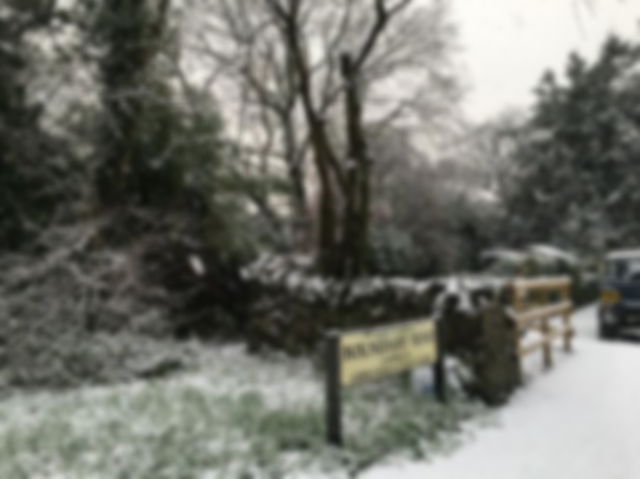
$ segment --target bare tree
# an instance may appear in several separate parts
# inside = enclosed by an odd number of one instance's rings
[[[264,179],[266,175],[284,173],[289,187],[289,205],[294,230],[303,231],[309,229],[308,198],[304,160],[308,147],[308,141],[296,121],[298,93],[293,72],[288,69],[288,61],[267,15],[267,11],[263,4],[244,0],[237,1],[221,0],[214,2],[193,0],[191,8],[198,13],[194,30],[198,33],[187,42],[187,50],[196,54],[195,65],[185,62],[186,75],[192,81],[194,71],[201,76],[201,88],[205,90],[213,86],[224,92],[223,105],[231,113],[227,115],[231,129],[242,152],[240,168],[243,175],[256,178],[246,190],[249,198],[278,236],[288,236],[273,201],[273,190]],[[280,165],[284,166],[285,172],[277,171]]]
[[[347,156],[342,162],[338,144],[332,140],[321,106],[314,97],[312,66],[309,57],[302,30],[304,19],[301,0],[290,0],[286,3],[275,0],[265,0],[286,46],[291,66],[297,80],[305,118],[309,130],[314,161],[320,183],[318,253],[320,267],[323,273],[346,277],[352,277],[363,273],[370,213],[370,178],[371,164],[365,139],[362,100],[362,71],[392,18],[409,5],[411,0],[403,0],[391,7],[383,0],[376,0],[373,5],[375,15],[362,44],[351,51],[347,50],[340,55],[340,70],[344,91]]]
[[[359,0],[316,2],[306,0],[281,2],[240,0],[219,0],[212,2],[193,1],[199,14],[192,28],[198,33],[189,45],[198,56],[198,62],[191,69],[200,71],[203,83],[216,84],[232,114],[231,126],[236,128],[245,153],[252,158],[257,172],[282,165],[289,185],[289,207],[296,238],[308,238],[312,217],[317,216],[318,232],[317,246],[323,271],[347,276],[359,273],[366,247],[371,159],[367,153],[363,124],[374,121],[378,128],[411,117],[424,126],[425,117],[434,118],[453,103],[457,88],[446,60],[450,51],[452,32],[447,24],[444,3],[437,1],[427,8],[414,8],[411,1],[387,1]],[[310,183],[305,161],[313,157],[316,175]],[[272,192],[263,190],[262,205],[270,203]],[[319,189],[317,202],[312,199],[308,186]],[[206,74],[202,67],[202,57],[212,60]],[[310,213],[310,204],[318,207],[318,214]],[[439,93],[436,102],[428,87]],[[401,81],[405,88],[396,87]]]

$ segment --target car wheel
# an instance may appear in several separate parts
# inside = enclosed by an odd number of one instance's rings
[[[617,330],[613,327],[600,324],[599,327],[599,337],[606,340],[609,339],[614,339],[617,335]]]

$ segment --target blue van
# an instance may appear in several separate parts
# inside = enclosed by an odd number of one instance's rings
[[[600,299],[598,319],[599,323],[599,334],[601,338],[611,338],[620,334],[625,328],[636,327],[640,326],[640,249],[635,250],[622,250],[610,252],[605,259],[604,269],[600,287]]]

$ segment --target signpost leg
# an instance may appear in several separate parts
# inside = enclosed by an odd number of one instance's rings
[[[435,323],[437,339],[438,357],[433,367],[434,375],[434,385],[436,397],[439,401],[445,403],[447,400],[446,373],[443,334],[443,325],[441,321]]]
[[[342,424],[341,417],[342,413],[341,408],[340,364],[339,357],[339,335],[330,333],[327,338],[325,351],[326,377],[326,428],[327,440],[330,444],[340,447],[343,443]]]

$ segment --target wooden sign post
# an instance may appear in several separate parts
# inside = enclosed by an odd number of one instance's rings
[[[438,323],[432,320],[420,320],[404,323],[342,333],[332,332],[328,334],[326,342],[326,429],[328,442],[339,447],[343,444],[341,392],[342,388],[400,373],[425,365],[434,365],[434,384],[437,398],[442,401],[446,400],[445,380],[445,371],[440,345]]]
[[[340,337],[338,333],[332,332],[327,336],[326,349],[326,427],[327,441],[336,446],[342,446],[343,440],[342,436],[341,417],[342,413],[341,409],[341,392],[340,379],[341,375],[340,360]]]

